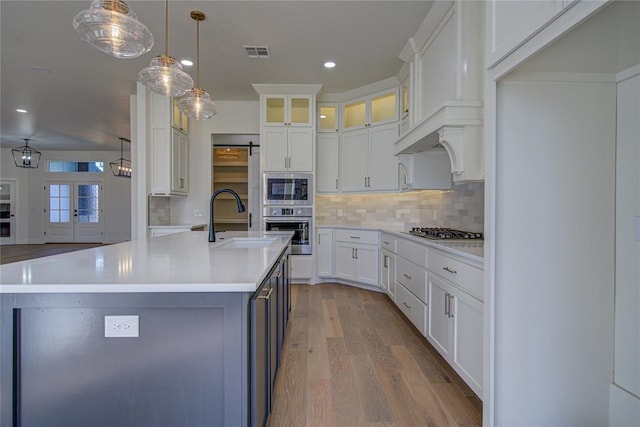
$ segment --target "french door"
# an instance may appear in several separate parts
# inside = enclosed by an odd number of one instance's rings
[[[45,186],[45,239],[46,243],[102,242],[103,236],[102,182],[47,182]]]
[[[0,244],[16,244],[16,236],[15,209],[16,205],[15,198],[16,191],[15,190],[16,183],[12,180],[0,180]]]

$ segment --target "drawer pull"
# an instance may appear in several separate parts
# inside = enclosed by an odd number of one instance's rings
[[[453,274],[457,274],[457,271],[449,268],[450,267],[442,267],[442,269],[448,272]]]
[[[413,277],[405,273],[403,273],[403,276],[409,280],[413,279],[411,278]]]
[[[405,302],[403,302],[403,304],[407,309],[411,309],[411,306],[409,305]]]
[[[350,236],[351,239],[360,239],[360,237],[358,236]]]
[[[382,242],[386,245],[387,245],[391,244],[387,241]]]

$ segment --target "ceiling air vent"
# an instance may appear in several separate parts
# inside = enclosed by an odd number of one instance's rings
[[[268,47],[266,46],[243,46],[249,58],[255,58],[266,59],[270,56]]]

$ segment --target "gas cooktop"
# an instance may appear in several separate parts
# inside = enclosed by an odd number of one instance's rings
[[[483,233],[477,232],[472,232],[459,230],[448,228],[415,227],[409,231],[409,234],[433,240],[483,240]]]

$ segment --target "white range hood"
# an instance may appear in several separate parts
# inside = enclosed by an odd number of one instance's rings
[[[422,167],[428,167],[426,163],[430,158],[444,160],[440,154],[443,148],[448,155],[453,182],[480,180],[484,179],[483,150],[482,103],[477,101],[447,101],[436,113],[411,128],[395,142],[395,152],[400,162],[406,169],[408,161],[415,162],[417,158],[421,159]],[[418,156],[410,156],[415,153],[422,153]]]

